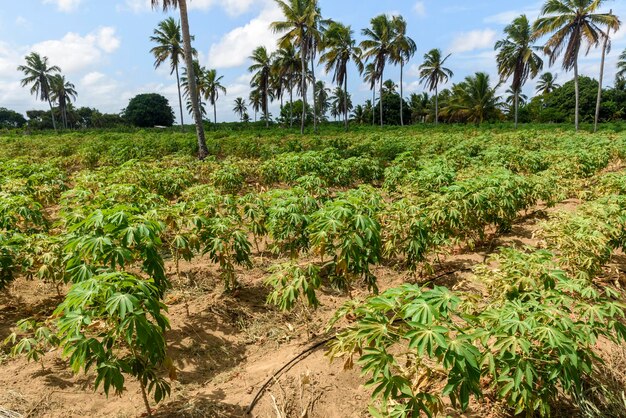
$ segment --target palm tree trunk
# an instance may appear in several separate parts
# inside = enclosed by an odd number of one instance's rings
[[[401,60],[400,65],[400,116],[401,126],[404,126],[403,115],[403,64],[403,60]]]
[[[348,100],[347,85],[348,87],[347,78],[347,70],[346,68],[346,73],[344,77],[344,110],[345,124],[345,128],[346,132],[347,132],[349,128],[348,115]]]
[[[381,67],[380,80],[379,102],[380,116],[380,127],[384,126],[383,121],[383,78],[384,66],[382,69]]]
[[[198,144],[198,158],[202,161],[208,154],[208,150],[206,142],[202,118],[198,104],[198,94],[196,80],[193,65],[193,59],[188,17],[187,8],[187,0],[178,0],[178,4],[181,18],[181,27],[182,31],[186,66],[187,66],[189,89],[195,124]]]
[[[290,122],[290,128],[293,128],[293,83],[290,83],[290,110],[289,114]]]
[[[301,135],[303,135],[304,131],[306,115],[306,74],[307,70],[306,65],[306,59],[305,55],[306,49],[306,40],[304,36],[301,42],[301,68],[302,72],[301,76],[302,102],[303,105],[301,121]]]
[[[376,108],[376,88],[372,87],[372,126],[376,125],[376,113],[374,112],[374,108]]]
[[[438,123],[438,116],[439,111],[438,107],[438,87],[439,86],[435,85],[435,124],[437,127]]]
[[[263,103],[264,109],[264,113],[266,128],[270,127],[269,126],[268,107],[268,100],[269,102],[268,95],[268,90],[267,83],[268,85],[267,81],[265,84],[264,93],[264,99]]]
[[[178,65],[176,65],[175,68],[177,84],[179,102],[180,116],[181,131],[185,132],[184,131],[184,127],[183,112],[182,99],[179,74]]]
[[[311,54],[311,64],[312,74],[313,96],[313,117],[314,129],[314,133],[317,133],[317,115],[316,96],[315,91],[316,85],[316,81],[314,63],[315,63],[314,54]]]
[[[594,133],[597,132],[599,119],[601,102],[602,94],[603,83],[604,71],[606,55],[609,39],[610,31],[610,27],[608,27],[603,47],[602,54],[600,70],[599,83],[595,113],[594,124]],[[608,13],[612,15],[612,10]]]
[[[213,104],[214,116],[214,120],[215,128],[217,128],[216,110],[216,102],[214,99]]]
[[[53,129],[57,132],[56,120],[55,118],[53,109],[52,104],[50,98],[48,98],[48,101],[51,113],[52,121],[53,125]]]
[[[574,74],[575,96],[575,130],[578,131],[579,129],[579,88],[578,65],[578,58],[577,56],[574,62]]]
[[[519,91],[516,91],[514,95],[514,108],[515,116],[514,114],[515,123],[514,125],[517,130],[518,124],[518,119],[519,99]]]

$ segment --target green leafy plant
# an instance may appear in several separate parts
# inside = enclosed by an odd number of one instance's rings
[[[125,374],[137,379],[141,387],[143,400],[149,417],[151,413],[148,395],[152,394],[157,403],[170,394],[170,383],[161,376],[160,370],[168,369],[170,378],[175,378],[175,369],[167,354],[164,333],[170,326],[165,315],[166,307],[160,300],[160,289],[153,280],[145,280],[123,272],[113,272],[93,276],[72,286],[65,299],[56,310],[58,333],[63,356],[68,357],[70,366],[75,373],[82,369],[86,372],[92,369],[97,373],[94,385],[97,390],[101,385],[106,395],[112,390],[118,395],[124,391]]]
[[[283,311],[288,311],[292,310],[298,301],[302,299],[303,303],[314,308],[318,307],[320,303],[315,292],[321,287],[320,269],[316,266],[312,264],[303,267],[291,262],[272,266],[270,270],[271,275],[265,280],[265,284],[273,289],[267,299],[268,303],[273,304]]]

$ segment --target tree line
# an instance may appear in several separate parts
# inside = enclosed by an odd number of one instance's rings
[[[308,121],[312,123],[314,132],[329,112],[336,118],[341,117],[347,130],[350,120],[362,121],[367,118],[379,124],[414,122],[417,111],[419,121],[480,122],[510,116],[517,126],[527,98],[521,93],[527,81],[541,75],[539,85],[555,83],[556,77],[548,72],[542,74],[545,58],[550,66],[560,60],[563,70],[574,73],[574,123],[578,130],[580,119],[579,57],[595,48],[602,48],[602,62],[594,117],[596,124],[600,118],[605,56],[610,47],[611,33],[616,33],[622,25],[620,19],[610,11],[600,10],[606,2],[602,0],[547,0],[534,23],[522,14],[504,29],[504,38],[495,43],[499,79],[494,87],[487,73],[476,73],[444,90],[440,88],[455,75],[446,62],[451,56],[436,48],[426,53],[419,68],[420,81],[429,93],[404,97],[404,69],[417,52],[417,42],[407,35],[407,21],[401,16],[380,15],[372,18],[368,27],[361,30],[362,40],[358,42],[351,27],[323,16],[317,0],[275,0],[283,15],[282,19],[271,24],[271,30],[280,35],[276,52],[270,53],[265,46],[256,47],[250,57],[251,91],[247,100],[239,96],[235,101],[233,110],[243,122],[249,120],[248,107],[270,125],[269,102],[280,101],[280,114],[276,119],[290,126],[298,122],[302,134]],[[151,51],[155,58],[155,68],[167,62],[177,79],[180,121],[184,127],[183,97],[195,123],[201,159],[206,155],[203,121],[207,114],[207,103],[213,107],[213,122],[217,122],[216,101],[227,92],[218,73],[199,64],[189,29],[186,0],[151,0],[152,7],[180,10],[180,21],[171,17],[159,23],[150,39],[156,45]],[[17,68],[24,73],[23,86],[30,86],[32,94],[50,105],[53,128],[58,114],[64,127],[68,126],[68,110],[77,95],[75,87],[62,76],[59,67],[49,65],[47,58],[33,52],[26,57],[26,64]],[[372,99],[354,107],[348,88],[348,78],[359,76],[371,87]],[[321,65],[336,86],[333,91],[317,79],[315,71]],[[626,50],[619,58],[616,87],[626,75]],[[400,66],[399,82],[384,79],[388,65]],[[495,92],[505,82],[510,87],[503,101]],[[348,74],[352,63],[359,74]],[[58,112],[53,111],[53,103],[58,104]],[[547,38],[543,46],[536,43]]]

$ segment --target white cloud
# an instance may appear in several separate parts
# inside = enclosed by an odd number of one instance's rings
[[[414,6],[413,9],[416,14],[421,17],[427,16],[426,15],[426,9],[424,1],[417,1]]]
[[[106,54],[110,54],[119,48],[121,42],[115,33],[115,28],[109,27],[103,27],[84,36],[71,32],[67,33],[64,37],[58,40],[49,40],[38,43],[32,46],[32,50],[48,57],[52,65],[59,65],[65,73],[72,73],[92,67],[97,64],[102,62]]]
[[[468,52],[493,47],[497,33],[491,29],[485,29],[483,30],[478,30],[457,34],[453,40],[449,49],[451,52],[455,53]]]
[[[207,11],[215,7],[219,7],[226,11],[230,16],[238,16],[249,11],[254,4],[263,3],[256,0],[194,0],[188,3],[189,10],[198,10]],[[124,4],[118,4],[117,9],[119,11],[130,11],[134,13],[139,13],[149,11],[151,8],[151,0],[125,0]]]
[[[276,50],[276,42],[278,35],[274,34],[269,27],[270,23],[281,18],[281,13],[279,9],[275,7],[265,9],[256,17],[243,26],[237,27],[226,34],[216,43],[209,48],[208,65],[212,68],[227,68],[240,66],[246,62],[249,56],[256,47],[262,45],[267,47],[270,52]]]
[[[76,10],[80,4],[82,0],[43,0],[43,4],[55,4],[58,10],[65,12],[71,12]]]

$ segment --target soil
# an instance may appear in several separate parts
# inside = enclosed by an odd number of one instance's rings
[[[324,327],[335,311],[349,297],[331,289],[324,289],[321,295],[322,307],[312,312],[301,308],[285,315],[265,305],[268,290],[263,283],[272,264],[287,261],[256,253],[254,270],[237,272],[242,288],[231,294],[224,293],[216,268],[207,258],[180,263],[180,278],[171,260],[166,264],[175,289],[166,296],[171,327],[167,335],[170,355],[178,370],[178,380],[173,384],[171,397],[154,409],[154,417],[242,417],[261,387],[278,370],[299,354],[326,337]],[[126,391],[120,396],[111,395],[107,398],[101,390],[93,392],[93,375],[74,375],[57,351],[48,352],[41,363],[29,362],[21,358],[10,358],[0,352],[0,418],[4,410],[18,413],[25,417],[69,418],[74,417],[137,417],[146,415],[139,385],[133,380],[126,380]],[[341,361],[330,362],[321,346],[273,380],[249,416],[255,417],[346,418],[367,416],[369,393],[358,370],[345,370]],[[507,234],[495,236],[483,245],[472,249],[455,248],[439,262],[433,262],[436,271],[431,276],[417,279],[395,265],[375,268],[381,290],[408,281],[424,282],[434,280],[438,284],[481,293],[469,280],[472,266],[483,262],[500,246],[541,246],[534,233],[548,212],[556,210],[573,210],[579,201],[567,201],[555,208],[539,207],[520,219]],[[0,293],[0,340],[4,340],[20,318],[49,315],[60,301],[54,286],[19,277],[7,291]],[[472,404],[465,417],[506,417],[501,406],[485,400]],[[621,276],[626,269],[625,256],[617,255],[611,268]],[[368,292],[363,288],[353,293],[353,297],[364,297]],[[449,410],[449,416],[460,416]]]

